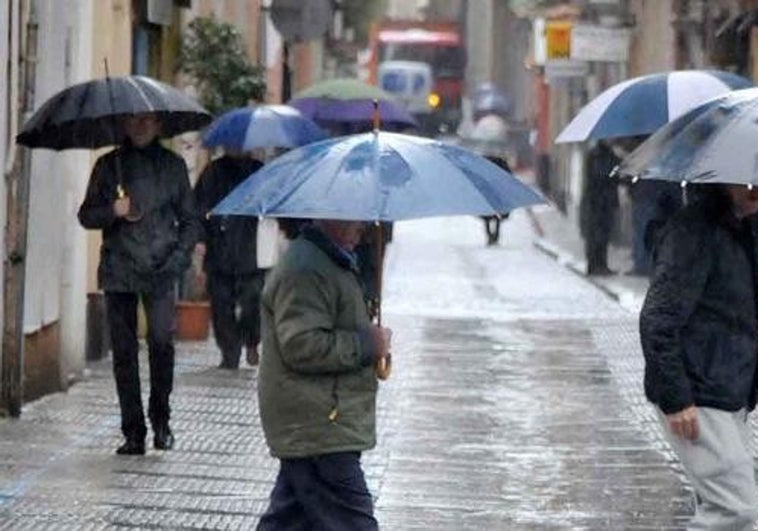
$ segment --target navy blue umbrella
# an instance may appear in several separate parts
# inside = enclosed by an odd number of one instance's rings
[[[203,144],[207,147],[218,147],[238,151],[248,151],[252,149],[274,147],[293,148],[327,138],[328,134],[311,120],[302,115],[297,109],[286,105],[259,105],[232,110],[222,115],[214,121],[203,136]]]
[[[431,139],[396,133],[372,132],[322,141],[296,149],[269,163],[237,187],[213,209],[212,214],[378,221],[390,221],[437,216],[504,214],[516,208],[545,202],[541,195],[508,172],[471,151]]]

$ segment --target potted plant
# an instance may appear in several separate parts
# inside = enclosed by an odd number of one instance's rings
[[[179,299],[176,304],[176,338],[180,340],[199,341],[207,340],[210,332],[211,312],[209,299],[206,286],[206,279],[202,263],[202,254],[194,252],[190,266],[186,271],[179,284]]]

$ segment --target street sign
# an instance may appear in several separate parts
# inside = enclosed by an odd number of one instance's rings
[[[630,36],[629,30],[624,28],[613,28],[590,25],[576,25],[571,32],[570,55],[572,59],[588,61],[621,62],[626,62],[629,56]]]
[[[567,21],[548,21],[545,26],[545,34],[548,60],[557,59],[569,59],[571,56],[571,43],[572,23]]]

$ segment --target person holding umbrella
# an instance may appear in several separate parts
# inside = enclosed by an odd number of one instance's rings
[[[195,202],[202,221],[203,231],[198,245],[200,252],[204,253],[203,266],[207,275],[207,286],[210,297],[214,336],[221,353],[220,369],[238,369],[243,345],[246,349],[246,359],[250,365],[258,365],[257,347],[260,340],[259,300],[267,269],[259,268],[256,251],[258,219],[254,217],[226,216],[205,216],[213,207],[241,182],[263,166],[262,162],[252,157],[250,153],[227,149],[223,156],[210,161],[199,177],[194,189]]]
[[[357,274],[357,261],[354,251],[366,224],[360,221],[316,220],[300,233],[271,272],[264,289],[262,309],[263,345],[258,388],[261,423],[272,455],[280,460],[279,474],[271,494],[269,506],[258,525],[258,530],[322,529],[376,530],[378,526],[373,514],[373,503],[360,464],[361,452],[375,446],[376,403],[377,381],[373,371],[375,363],[389,354],[391,330],[370,322]]]
[[[288,149],[326,138],[325,132],[294,108],[284,105],[252,105],[229,111],[214,121],[203,136],[203,145],[223,150],[223,156],[210,161],[201,174],[194,189],[196,205],[203,222],[200,251],[204,253],[204,268],[207,275],[207,286],[210,295],[214,335],[222,357],[219,369],[237,369],[240,362],[242,347],[246,347],[246,360],[251,365],[257,365],[259,357],[257,349],[260,341],[260,298],[266,273],[269,266],[258,252],[259,221],[257,217],[229,216],[207,216],[212,208],[247,178],[254,178],[254,173],[263,166],[262,162],[252,157],[252,152],[272,148]]]
[[[158,140],[163,122],[156,113],[145,112],[113,118],[121,123],[125,139],[120,147],[100,157],[95,164],[78,217],[84,228],[102,230],[103,239],[98,274],[99,287],[104,290],[113,355],[113,365],[121,413],[121,426],[125,441],[115,452],[122,455],[145,454],[146,425],[141,396],[138,359],[137,308],[141,299],[146,312],[150,375],[150,395],[148,413],[154,436],[154,448],[162,450],[170,450],[175,442],[169,425],[170,415],[169,399],[173,385],[175,284],[181,273],[189,264],[199,227],[186,166],[182,158],[162,146]]]
[[[756,313],[756,262],[754,222],[749,218],[758,212],[758,191],[744,185],[708,185],[698,199],[676,214],[664,229],[656,251],[654,272],[640,317],[640,333],[645,362],[645,391],[647,398],[657,406],[668,439],[679,458],[697,494],[696,512],[689,528],[749,530],[758,518],[758,493],[753,472],[753,460],[747,414],[756,405],[756,373],[758,317]]]

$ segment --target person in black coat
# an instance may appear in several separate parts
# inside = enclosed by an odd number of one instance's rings
[[[640,316],[640,333],[645,362],[644,386],[646,396],[657,408],[668,437],[694,487],[698,500],[692,526],[699,529],[751,529],[758,516],[758,492],[753,474],[753,460],[746,414],[755,407],[758,340],[756,238],[755,215],[758,211],[758,191],[735,185],[705,185],[699,198],[678,212],[662,230],[654,254],[654,267],[651,282]]]
[[[246,359],[252,366],[258,363],[257,345],[260,341],[260,298],[266,270],[258,267],[257,254],[257,218],[249,216],[207,216],[208,212],[234,189],[239,184],[264,165],[246,154],[228,152],[223,156],[211,161],[202,172],[194,189],[195,201],[203,222],[201,241],[205,247],[204,266],[211,305],[212,320],[215,340],[221,352],[220,368],[238,369],[243,345],[247,350]]]
[[[481,216],[484,223],[488,246],[499,245],[500,231],[502,220],[508,219],[510,213],[506,213],[501,215],[495,215]],[[506,159],[501,156],[493,156],[489,155],[485,158],[507,172],[511,172],[511,169]]]
[[[601,140],[587,153],[586,162],[586,169],[580,205],[580,228],[585,244],[585,254],[588,275],[608,275],[613,273],[608,264],[608,247],[619,204],[616,180],[609,175],[621,160],[615,155],[610,146]]]
[[[175,284],[181,274],[188,266],[199,228],[186,166],[182,158],[161,146],[158,139],[162,123],[155,114],[140,114],[124,118],[127,139],[122,146],[100,157],[95,164],[78,217],[83,228],[103,230],[98,276],[99,287],[105,292],[106,308],[113,353],[113,365],[121,413],[121,428],[126,441],[117,450],[117,454],[145,454],[146,425],[141,396],[138,359],[137,308],[141,298],[146,313],[148,330],[147,335],[150,369],[150,393],[148,414],[154,433],[154,448],[168,450],[173,446],[174,438],[169,426],[170,411],[169,398],[173,385],[174,356]]]

